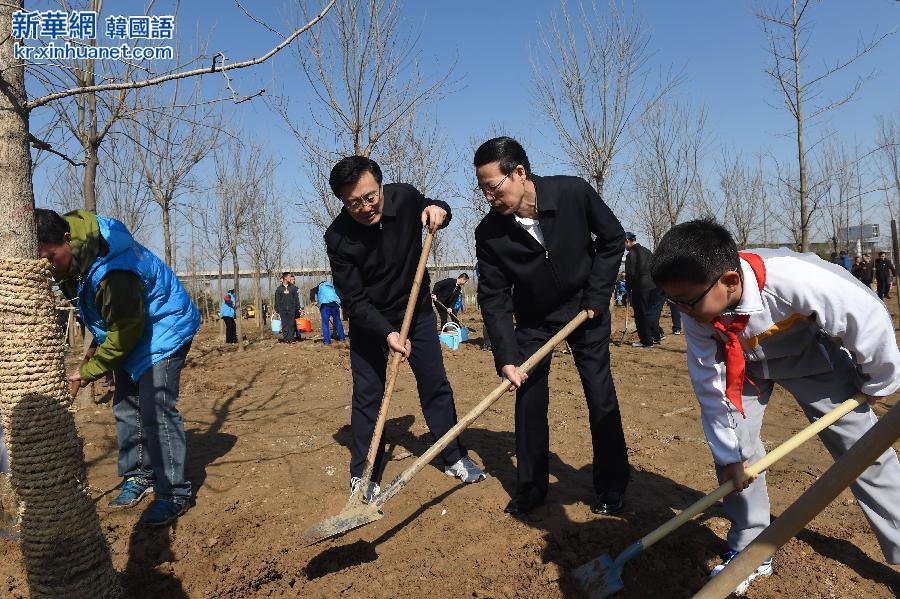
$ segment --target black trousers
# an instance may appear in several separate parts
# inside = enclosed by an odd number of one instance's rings
[[[650,314],[652,307],[654,298],[652,294],[653,288],[646,288],[634,287],[630,290],[629,297],[632,304],[636,328],[640,342],[647,346],[652,345],[658,325],[653,327]]]
[[[281,320],[282,330],[282,339],[286,341],[293,341],[295,337],[295,328],[296,324],[295,319],[295,315],[296,311],[283,311],[279,310],[279,315]]]
[[[651,289],[649,296],[650,298],[650,305],[648,315],[649,325],[655,341],[660,341],[664,333],[659,323],[661,316],[663,307],[665,304],[665,294],[658,288],[655,287]]]
[[[609,342],[610,338],[610,313],[605,311],[578,328],[568,339],[586,396],[593,449],[593,485],[598,494],[610,491],[624,492],[630,477],[626,446],[615,388],[610,370]],[[550,355],[537,366],[517,392],[515,415],[516,452],[518,468],[518,493],[531,492],[546,495],[549,482],[549,429],[548,420]],[[519,328],[516,332],[522,363],[562,328],[557,325],[546,325],[533,328]]]
[[[890,288],[888,275],[882,277],[876,277],[877,294],[880,299],[884,299],[888,295]]]
[[[388,355],[386,340],[363,329],[354,327],[350,322],[350,355],[353,386],[351,422],[352,437],[350,471],[353,478],[361,476],[365,467],[366,457],[373,434],[384,393]],[[436,328],[436,317],[431,309],[414,314],[409,334],[412,350],[408,360],[416,381],[422,411],[427,425],[437,440],[458,422],[452,390],[446,375]],[[466,451],[458,437],[446,447],[441,454],[446,465],[451,465],[466,455]],[[384,435],[377,453],[373,480],[379,480],[385,445]]]
[[[237,339],[235,317],[225,316],[221,318],[225,322],[226,336],[226,343],[231,344],[237,343]]]

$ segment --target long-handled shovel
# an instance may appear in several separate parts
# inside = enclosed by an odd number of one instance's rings
[[[621,337],[616,341],[612,343],[617,346],[621,346],[625,339],[627,335],[629,322],[628,317],[628,295],[626,294],[623,299],[624,313],[624,324]]]
[[[728,481],[635,543],[628,547],[614,560],[604,554],[573,570],[572,575],[589,599],[599,599],[604,598],[624,588],[622,573],[624,564],[733,491],[734,485],[733,481]],[[865,400],[864,395],[857,395],[843,403],[805,428],[759,460],[745,469],[745,477],[755,476],[767,469],[811,438],[862,404]]]
[[[359,483],[342,511],[336,518],[365,505],[367,490],[373,474],[376,457],[380,444],[387,412],[389,406],[402,357],[401,353],[394,351],[390,365],[383,398],[370,445],[367,455],[365,467]],[[434,234],[429,231],[424,240],[422,250],[415,274],[400,332],[400,345],[405,345],[408,335],[426,265]]]
[[[433,302],[448,315],[451,320],[462,326],[464,326],[458,317],[453,313],[451,309],[450,309],[437,299],[432,298]]]
[[[303,539],[311,544],[327,538],[339,535],[382,518],[381,507],[398,492],[427,464],[464,430],[502,396],[510,390],[510,383],[506,380],[500,384],[430,448],[412,464],[400,474],[378,495],[368,504],[350,501],[342,512],[335,516],[322,521],[308,529],[303,535]],[[587,319],[587,311],[582,311],[519,367],[518,371],[529,372],[561,342]]]

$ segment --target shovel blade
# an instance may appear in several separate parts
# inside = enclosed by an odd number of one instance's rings
[[[357,504],[352,506],[349,505],[336,515],[321,521],[305,531],[302,536],[302,540],[308,545],[317,543],[325,539],[341,535],[352,530],[381,519],[383,515],[375,504]]]
[[[607,554],[603,554],[572,571],[572,576],[585,595],[591,599],[601,599],[609,596],[623,589],[624,585],[621,576],[621,565],[615,563]]]

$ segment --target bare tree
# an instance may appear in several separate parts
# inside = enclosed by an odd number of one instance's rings
[[[540,112],[550,120],[556,130],[560,146],[574,169],[591,181],[602,196],[616,156],[630,141],[629,128],[644,111],[655,106],[681,79],[680,75],[667,74],[657,86],[647,84],[652,78],[649,66],[653,53],[650,48],[651,36],[646,26],[634,12],[635,6],[626,7],[615,0],[608,3],[605,11],[596,0],[580,5],[575,19],[571,16],[565,0],[560,0],[559,12],[551,17],[546,28],[539,24],[539,43],[532,61],[534,93]]]
[[[810,225],[814,216],[807,167],[807,152],[804,134],[806,125],[828,112],[852,100],[872,74],[859,78],[848,92],[832,100],[816,101],[823,93],[822,87],[831,76],[842,71],[873,50],[893,32],[872,36],[869,40],[859,43],[855,52],[850,56],[825,65],[822,69],[812,75],[801,76],[801,68],[808,59],[808,43],[811,37],[811,26],[806,16],[812,0],[792,0],[790,7],[774,6],[770,10],[760,9],[756,13],[765,33],[771,61],[765,71],[775,83],[784,107],[792,117],[797,150],[797,198],[799,202],[799,227],[801,251],[808,251]]]
[[[239,250],[254,219],[254,211],[258,206],[274,167],[272,160],[264,154],[261,147],[236,141],[229,142],[224,151],[215,153],[215,174],[214,193],[219,203],[222,216],[222,223],[232,261],[234,290],[238,300],[236,307],[236,320],[239,352],[243,350],[242,323]]]
[[[764,184],[762,172],[758,170],[754,171],[745,162],[740,153],[730,154],[726,148],[723,152],[717,167],[719,178],[719,187],[722,193],[725,209],[726,225],[733,232],[735,240],[740,249],[748,246],[752,234],[756,231],[759,224],[761,204],[764,200]]]
[[[296,121],[285,98],[275,98],[269,105],[282,116],[301,146],[301,155],[310,184],[310,191],[302,194],[300,202],[304,221],[323,232],[342,208],[326,184],[329,172],[336,160],[348,154],[371,156],[394,128],[399,127],[418,109],[439,98],[448,88],[452,66],[432,79],[426,78],[419,66],[418,37],[402,20],[399,0],[347,0],[335,6],[332,19],[305,35],[294,53],[301,70],[313,90],[315,99],[300,122]],[[308,16],[304,11],[298,18],[307,20]]]
[[[266,276],[267,283],[271,283],[273,270],[280,265],[286,239],[282,220],[283,216],[277,191],[272,178],[274,170],[270,168],[266,174],[266,178],[260,182],[259,193],[247,199],[252,202],[252,207],[244,233],[246,252],[254,267],[254,301],[257,312],[257,322],[261,339],[265,331],[265,324],[261,316],[263,299],[262,276]],[[272,246],[279,243],[279,247]]]
[[[164,100],[165,90],[161,87],[153,89],[155,93],[141,95],[136,100],[133,113],[130,118],[130,136],[133,142],[133,148],[153,199],[161,208],[165,263],[174,267],[174,243],[171,219],[179,197],[190,188],[192,170],[215,148],[221,126],[220,114],[213,105],[202,103],[199,81],[195,82],[186,93],[181,82],[175,81],[168,97]]]
[[[900,128],[895,117],[887,118],[882,115],[878,117],[879,129],[876,140],[878,163],[878,168],[882,181],[882,187],[885,194],[885,202],[892,220],[900,214]],[[890,194],[892,188],[894,193]]]
[[[633,185],[640,198],[636,201],[638,215],[655,246],[664,232],[679,221],[691,203],[691,199],[698,188],[698,180],[701,176],[701,163],[706,147],[705,126],[705,109],[694,110],[687,105],[658,103],[641,118],[641,133],[638,139],[639,147],[636,164],[632,170]]]
[[[126,139],[119,136],[111,136],[103,148],[105,159],[100,163],[97,190],[98,207],[100,211],[123,222],[134,236],[143,243],[147,238],[146,221],[153,200],[147,180],[143,174],[143,168],[137,156]]]

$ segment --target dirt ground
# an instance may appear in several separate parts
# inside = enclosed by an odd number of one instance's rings
[[[515,483],[513,396],[502,398],[462,435],[471,454],[491,475],[485,482],[466,486],[428,466],[403,491],[385,505],[383,520],[308,548],[299,541],[304,529],[341,509],[347,497],[350,384],[348,346],[338,343],[328,347],[310,339],[288,346],[250,333],[251,343],[242,353],[218,343],[215,325],[206,325],[195,341],[182,381],[180,405],[186,420],[189,474],[197,494],[196,505],[169,530],[149,531],[134,527],[145,503],[130,511],[110,512],[105,507],[117,487],[115,432],[109,402],[80,408],[77,415],[102,526],[129,598],[351,597],[580,598],[567,573],[605,551],[614,555],[717,485],[686,371],[684,338],[670,335],[658,349],[612,348],[613,371],[634,473],[623,517],[598,517],[591,513],[590,445],[583,394],[571,356],[556,352],[551,378],[551,489],[547,504],[520,521],[502,513]],[[900,568],[886,565],[871,531],[848,491],[776,555],[774,575],[752,586],[749,597],[849,597],[886,598],[900,596]],[[623,597],[687,597],[700,588],[724,546],[725,521],[715,507],[625,566]],[[403,365],[385,429],[392,456],[383,479],[388,482],[430,444],[409,368]],[[498,383],[489,354],[478,349],[481,321],[467,314],[474,342],[444,356],[459,415],[469,410]],[[832,463],[820,442],[815,439],[772,469],[769,480],[773,514],[779,514]],[[807,424],[792,399],[779,391],[770,404],[763,433],[770,449]],[[28,596],[17,543],[0,537],[0,597]],[[614,328],[622,329],[622,308],[614,313]],[[875,407],[882,415],[896,397]]]

